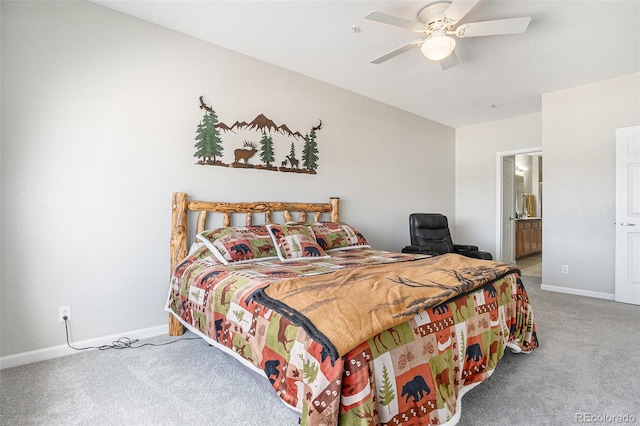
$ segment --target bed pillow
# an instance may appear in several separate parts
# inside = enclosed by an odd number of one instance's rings
[[[319,245],[325,250],[344,250],[360,248],[370,248],[364,236],[355,228],[343,222],[316,222],[311,224],[312,229]]]
[[[282,261],[294,261],[302,259],[309,260],[329,257],[317,242],[313,231],[310,226],[304,225],[286,225],[268,224],[267,228],[271,234],[272,240],[277,249],[278,258]]]
[[[220,262],[224,264],[259,261],[277,258],[277,253],[269,232],[265,226],[248,226],[246,227],[227,227],[204,231],[197,235],[197,239],[203,242]]]
[[[204,243],[200,242],[194,242],[191,247],[188,257],[213,265],[220,265],[221,263],[218,259]]]

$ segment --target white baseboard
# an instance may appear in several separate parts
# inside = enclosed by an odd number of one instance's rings
[[[615,300],[615,294],[606,293],[602,292],[597,292],[580,289],[571,288],[563,287],[541,284],[540,288],[543,290],[568,294],[583,296],[602,299],[609,300]]]
[[[47,360],[78,353],[76,350],[69,348],[66,344],[2,357],[0,357],[0,369],[4,369],[41,361]],[[97,347],[110,344],[121,337],[126,336],[131,339],[143,339],[168,334],[168,324],[164,325],[126,332],[115,335],[101,337],[83,341],[71,342],[74,347]]]

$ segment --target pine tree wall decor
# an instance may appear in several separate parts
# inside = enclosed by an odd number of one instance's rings
[[[208,165],[239,168],[246,168],[275,171],[312,174],[316,174],[319,159],[318,154],[317,131],[321,129],[322,121],[304,135],[300,132],[291,130],[286,124],[278,125],[263,114],[259,114],[250,123],[237,121],[231,126],[219,121],[217,114],[212,107],[205,104],[203,96],[199,96],[200,108],[206,112],[196,129],[196,139],[194,157],[198,158],[197,165]],[[224,153],[223,140],[223,133],[233,139],[236,144],[240,143],[241,133],[246,136],[239,147],[233,150],[233,162],[225,163],[222,159]],[[278,146],[285,146],[291,138],[289,154],[283,156],[280,165],[276,167],[277,161],[276,151]],[[296,157],[296,142],[302,143],[301,160]],[[252,164],[257,153],[261,164]]]
[[[196,164],[221,165],[225,164],[215,158],[222,156],[223,151],[222,142],[218,128],[218,121],[217,116],[214,110],[206,106],[200,96],[201,104],[201,108],[205,108],[206,112],[201,122],[197,125],[195,151],[194,157],[200,158],[200,161]]]

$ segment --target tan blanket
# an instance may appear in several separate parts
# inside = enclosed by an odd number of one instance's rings
[[[417,313],[461,294],[476,289],[518,269],[504,263],[468,258],[453,253],[431,258],[388,264],[368,266],[342,270],[327,274],[277,281],[254,295],[254,299],[291,319],[295,323],[301,326],[315,339],[322,343],[332,359],[336,360],[364,341],[389,328],[406,321]]]

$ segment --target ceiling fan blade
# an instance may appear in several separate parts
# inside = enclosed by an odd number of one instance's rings
[[[454,0],[451,4],[447,9],[444,14],[447,18],[456,22],[462,19],[480,0]]]
[[[446,70],[458,65],[459,62],[456,54],[454,50],[449,56],[439,61],[441,66],[442,70]]]
[[[461,37],[471,37],[497,35],[512,34],[516,34],[524,32],[527,28],[531,20],[531,17],[522,17],[518,18],[514,18],[498,20],[471,23],[460,25],[455,31],[456,36]]]
[[[382,12],[376,11],[372,11],[364,17],[366,19],[387,24],[400,27],[418,31],[425,26],[418,22],[411,21],[406,19],[386,14]]]
[[[402,46],[379,57],[369,62],[375,64],[379,64],[388,60],[416,46],[420,46],[424,41],[424,39],[418,39],[410,42]]]

